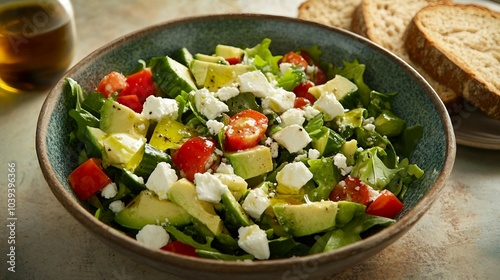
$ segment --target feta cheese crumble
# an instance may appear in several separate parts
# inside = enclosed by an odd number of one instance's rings
[[[214,120],[208,120],[206,123],[206,125],[208,129],[210,134],[213,135],[217,135],[223,128],[224,130],[224,124],[221,122]]]
[[[198,199],[209,202],[216,203],[220,202],[222,196],[225,192],[229,191],[228,187],[221,182],[217,177],[210,173],[206,172],[207,173],[195,173],[194,178],[194,182],[196,186],[196,191],[198,195]]]
[[[311,172],[304,163],[299,161],[300,162],[294,162],[286,164],[276,175],[276,179],[278,183],[278,186],[281,186],[289,188],[293,191],[298,192],[307,182],[313,178],[313,174]]]
[[[163,162],[159,162],[149,177],[146,183],[146,187],[150,190],[154,191],[158,196],[159,199],[168,199],[167,193],[171,185],[178,180],[177,174],[176,174],[175,170],[171,168],[170,164]]]
[[[302,126],[295,124],[291,125],[287,126],[272,135],[272,138],[277,142],[283,146],[291,153],[295,153],[299,151],[309,144],[312,140],[309,135]]]
[[[252,218],[259,219],[264,211],[270,206],[270,201],[267,194],[264,190],[260,188],[256,188],[251,190],[246,197],[242,205],[242,206],[246,213],[252,217]]]
[[[245,227],[240,227],[238,230],[238,246],[242,249],[256,258],[261,260],[270,258],[270,252],[269,245],[266,234],[264,230],[260,229],[258,225],[252,225]]]
[[[122,211],[125,207],[125,206],[124,202],[120,200],[117,200],[110,203],[109,208],[112,212],[116,214]]]
[[[203,88],[198,90],[190,92],[194,97],[196,109],[210,120],[212,120],[219,116],[224,112],[228,112],[229,110],[228,106],[223,102],[219,100],[206,88]]]
[[[322,112],[324,116],[324,120],[327,121],[333,120],[335,117],[340,116],[344,114],[344,109],[340,102],[338,101],[333,93],[325,93],[320,96],[315,102],[313,106],[316,109]]]
[[[113,183],[110,183],[103,188],[101,190],[101,196],[107,199],[109,199],[114,197],[117,195],[118,191],[116,183],[112,182]]]
[[[338,167],[341,172],[341,175],[344,176],[350,173],[353,167],[347,165],[347,159],[344,154],[338,153],[334,156],[334,165]]]
[[[166,230],[162,227],[158,225],[152,225],[150,224],[145,226],[137,233],[136,238],[138,241],[151,248],[155,249],[159,249],[168,244],[170,237]]]
[[[143,109],[141,113],[144,117],[150,120],[160,121],[163,118],[167,116],[171,117],[173,119],[177,119],[178,115],[179,106],[176,100],[167,98],[157,97],[153,95],[149,95],[143,105]]]
[[[265,75],[261,71],[257,70],[239,75],[240,91],[243,92],[250,92],[255,96],[259,98],[264,98],[268,96],[274,89],[274,88],[268,81]]]

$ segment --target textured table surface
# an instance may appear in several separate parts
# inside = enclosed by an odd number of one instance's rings
[[[135,262],[107,247],[68,214],[51,192],[43,177],[37,162],[34,144],[36,123],[41,106],[46,96],[46,92],[14,95],[0,93],[0,217],[3,223],[0,229],[0,279],[181,279],[174,276]],[[404,236],[380,253],[336,276],[335,279],[498,279],[500,274],[500,152],[459,146],[453,172],[439,199],[422,219]],[[78,36],[78,48],[76,62],[100,46],[124,34],[149,25],[186,16],[220,13],[246,12],[296,16],[299,0],[285,0],[233,1],[229,0],[209,1],[124,0],[118,1],[87,0],[83,1],[73,1],[75,12]],[[7,193],[3,191],[7,184],[8,163],[16,163],[17,188],[16,193],[16,265],[14,273],[7,271],[8,249]]]

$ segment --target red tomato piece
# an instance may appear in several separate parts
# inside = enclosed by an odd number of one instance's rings
[[[226,61],[231,65],[233,65],[238,64],[242,62],[242,57],[234,57],[230,58],[226,58]]]
[[[314,74],[313,75],[312,80],[316,86],[317,85],[323,84],[327,82],[327,78],[325,73],[319,66],[315,60],[310,56],[308,52],[301,50],[300,55],[307,61],[309,65],[313,65],[316,66],[316,70]]]
[[[119,103],[124,105],[130,108],[136,112],[139,113],[141,113],[143,109],[143,105],[139,100],[139,98],[135,95],[126,95],[122,96],[118,96],[116,101]]]
[[[82,200],[86,200],[96,192],[112,182],[102,169],[100,159],[96,158],[89,158],[89,159],[76,168],[74,171],[69,174],[68,179],[71,186],[78,197]]]
[[[172,252],[183,255],[189,256],[198,257],[198,253],[197,255],[195,251],[196,250],[195,248],[189,245],[183,243],[177,240],[168,244],[161,248],[163,250]]]
[[[308,64],[308,62],[300,55],[295,52],[291,51],[287,53],[286,53],[280,61],[280,63],[290,63],[296,66],[302,66],[303,68],[307,68]]]
[[[315,101],[315,97],[312,94],[308,92],[309,88],[313,87],[314,86],[313,82],[309,81],[302,83],[295,87],[293,91],[297,97],[307,98],[312,105]]]
[[[268,126],[268,120],[265,115],[255,110],[247,109],[232,116],[229,122],[225,133],[226,139],[226,144],[225,146],[226,150],[233,151],[242,150],[254,147],[257,145],[264,135]]]
[[[388,218],[393,218],[403,209],[404,205],[393,193],[388,190],[382,190],[379,196],[371,203],[369,205],[365,211],[366,214],[385,217]]]
[[[360,179],[351,176],[347,176],[344,180],[340,181],[330,194],[329,196],[330,200],[335,201],[339,201],[344,200],[358,203],[368,205],[370,201],[370,195],[369,186],[361,181]]]
[[[305,106],[310,105],[311,105],[311,103],[307,98],[301,97],[297,97],[294,102],[294,108],[303,109],[304,109]]]
[[[145,68],[145,69],[130,75],[126,77],[127,87],[122,90],[119,94],[119,96],[132,95],[136,95],[138,98],[141,104],[143,104],[147,97],[155,94],[156,90],[154,83],[152,79],[152,73],[149,68]]]
[[[126,77],[122,74],[114,71],[109,73],[109,74],[102,78],[97,88],[97,91],[101,93],[107,98],[113,93],[123,89],[127,86]]]
[[[214,161],[216,145],[213,140],[198,136],[189,139],[173,154],[172,159],[173,163],[180,169],[181,175],[191,181],[193,181],[195,173],[203,173],[213,166]]]

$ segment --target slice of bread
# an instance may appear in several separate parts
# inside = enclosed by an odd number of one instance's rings
[[[351,30],[367,38],[392,52],[410,64],[425,78],[438,94],[445,105],[450,109],[454,103],[459,101],[459,95],[453,90],[432,78],[424,69],[417,64],[412,62],[404,47],[404,36],[407,26],[418,11],[426,6],[433,5],[445,2],[452,2],[449,0],[400,0],[396,1],[390,0],[363,0],[361,4],[355,9],[351,24]]]
[[[490,117],[500,119],[500,13],[475,5],[443,4],[424,8],[418,13],[409,25],[405,39],[405,47],[412,60],[423,67],[432,77],[443,84],[448,86],[461,95],[464,99],[478,108]]]
[[[327,25],[341,28],[349,30],[351,25],[351,21],[355,8],[360,4],[362,0],[352,0],[348,1],[344,0],[307,0],[301,4],[298,9],[298,18],[316,22]]]

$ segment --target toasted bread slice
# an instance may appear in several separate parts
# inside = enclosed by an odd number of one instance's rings
[[[298,9],[298,18],[316,22],[331,26],[349,30],[351,25],[351,21],[354,10],[361,2],[361,0],[353,0],[349,1],[343,0],[307,0],[300,5]]]
[[[450,107],[460,99],[455,91],[433,79],[428,73],[417,64],[412,62],[407,53],[404,47],[404,34],[407,27],[416,13],[424,7],[444,2],[451,2],[448,0],[401,0],[396,1],[390,0],[364,0],[355,10],[351,24],[351,30],[367,38],[392,52],[413,66],[429,83],[433,87],[447,107]]]
[[[418,12],[408,27],[404,42],[406,50],[413,61],[418,64],[437,81],[451,88],[469,102],[491,117],[500,119],[500,13],[492,11],[484,7],[474,5],[443,4],[425,8]]]

